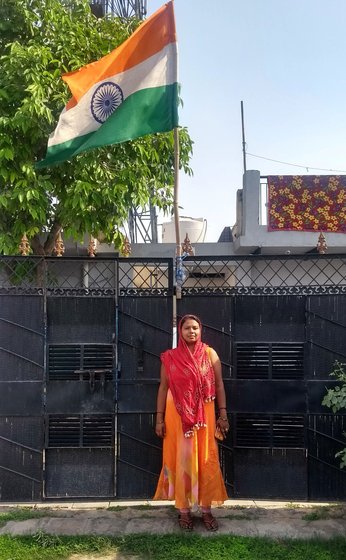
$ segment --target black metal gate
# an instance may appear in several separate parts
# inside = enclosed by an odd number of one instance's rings
[[[45,457],[44,496],[48,498],[75,497],[101,498],[116,495],[115,446],[115,402],[116,358],[116,318],[117,296],[116,284],[117,262],[110,260],[100,260],[69,259],[66,263],[56,259],[46,261],[47,273],[47,287],[45,295],[47,323],[45,405]],[[59,287],[52,286],[53,278]]]
[[[220,447],[221,459],[229,495],[240,498],[323,499],[344,499],[346,495],[346,472],[341,470],[334,454],[345,446],[346,414],[333,414],[321,404],[326,388],[335,385],[329,376],[335,360],[346,362],[346,266],[344,257],[305,255],[288,257],[240,256],[230,258],[190,257],[185,259],[186,277],[183,288],[183,297],[178,306],[179,316],[190,311],[200,316],[205,327],[204,339],[218,351],[222,362],[229,416],[232,420],[232,435]]]
[[[118,348],[119,356],[117,449],[118,497],[149,498],[153,496],[161,464],[161,446],[154,432],[156,397],[160,367],[160,354],[171,345],[173,330],[173,264],[171,260],[159,259],[149,261],[121,260],[120,267],[122,279],[119,294],[119,331]]]
[[[172,343],[172,324],[173,268],[171,259],[139,259],[31,258],[3,257],[0,264],[0,501],[28,501],[52,498],[80,498],[145,497],[153,495],[161,451],[152,429],[153,410],[161,352]]]
[[[171,345],[173,330],[173,259],[41,258],[1,257],[0,266],[0,501],[30,501],[51,498],[149,498],[153,495],[161,465],[161,446],[153,432],[154,416],[161,352]],[[329,375],[335,359],[345,363],[346,301],[346,257],[305,255],[301,257],[272,257],[252,256],[220,258],[185,258],[184,264],[186,271],[182,299],[177,301],[178,318],[185,313],[197,313],[204,324],[204,339],[217,350],[222,362],[232,434],[220,448],[221,462],[229,495],[233,497],[299,499],[344,499],[346,495],[345,472],[340,469],[335,453],[345,445],[346,415],[331,413],[320,404],[327,388],[334,384]]]
[[[0,501],[24,500],[40,500],[42,496],[43,470],[43,441],[44,437],[43,422],[44,351],[44,304],[42,295],[35,293],[24,298],[20,295],[9,295],[6,291],[1,291],[0,302],[0,495]],[[2,275],[10,272],[3,268]],[[21,271],[17,269],[19,280]]]

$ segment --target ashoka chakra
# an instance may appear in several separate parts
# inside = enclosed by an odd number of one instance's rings
[[[91,112],[96,121],[100,123],[104,123],[123,101],[123,93],[120,87],[113,82],[107,81],[99,85],[96,89],[91,100]]]

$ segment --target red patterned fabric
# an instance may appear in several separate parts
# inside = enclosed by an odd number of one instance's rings
[[[200,338],[196,341],[193,354],[189,349],[186,343],[181,336],[181,330],[183,318],[180,322],[178,330],[179,334],[179,340],[177,348],[164,352],[161,356],[162,363],[164,364],[175,406],[178,413],[181,417],[183,430],[186,437],[191,437],[194,433],[194,428],[199,428],[205,425],[205,416],[203,403],[215,399],[215,378],[214,371],[209,358],[208,350],[208,346],[202,342]]]
[[[274,231],[294,230],[301,231],[317,231],[346,233],[346,176],[319,176],[310,175],[306,176],[271,176],[267,177],[268,185],[268,231]]]

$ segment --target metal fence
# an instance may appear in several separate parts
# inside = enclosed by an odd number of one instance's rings
[[[0,494],[3,501],[27,501],[51,498],[94,498],[113,497],[150,498],[153,494],[161,464],[161,446],[154,433],[153,425],[161,352],[172,344],[174,304],[174,266],[171,258],[82,258],[0,257]],[[329,376],[335,360],[346,361],[346,255],[261,256],[189,257],[184,259],[185,277],[181,300],[175,301],[178,318],[187,312],[199,315],[204,326],[204,339],[217,350],[222,363],[232,434],[220,447],[220,458],[229,495],[240,497],[299,499],[344,499],[346,495],[345,472],[340,469],[335,453],[345,446],[346,415],[332,413],[320,404],[327,388],[336,384]]]

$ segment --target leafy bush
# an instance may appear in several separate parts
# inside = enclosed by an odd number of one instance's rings
[[[334,413],[341,411],[346,411],[346,364],[336,361],[334,365],[334,370],[329,374],[335,378],[342,384],[327,390],[327,393],[323,399],[322,404],[332,409]],[[341,468],[346,467],[346,447],[335,455],[341,458]],[[345,437],[346,435],[345,431],[344,433]]]

